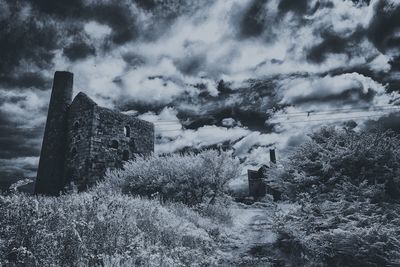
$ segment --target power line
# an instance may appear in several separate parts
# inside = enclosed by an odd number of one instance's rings
[[[281,123],[283,122],[276,122],[279,123],[285,124],[296,123],[312,122],[327,121],[332,121],[345,120],[349,120],[361,118],[368,118],[377,117],[381,117],[383,114],[376,115],[360,116],[353,117],[341,118],[330,118],[311,120],[293,121],[288,121]]]
[[[163,123],[159,122],[152,122],[156,125],[162,125],[160,126],[167,125],[173,125],[180,124],[180,122],[178,121],[174,122],[161,122]]]
[[[348,113],[357,113],[366,111],[367,112],[391,111],[395,111],[400,110],[400,106],[388,105],[383,105],[379,106],[367,107],[351,108],[331,109],[320,111],[314,111],[314,110],[298,112],[291,112],[283,114],[275,114],[274,117],[292,117],[318,115],[327,115],[341,113],[345,112]],[[178,120],[165,120],[161,121],[155,121],[151,123],[163,125],[166,124],[173,124],[182,123]]]
[[[303,117],[304,116],[315,116],[335,114],[341,113],[339,111],[346,112],[344,111],[359,110],[361,111],[355,112],[356,111],[351,112],[347,112],[347,114],[352,113],[359,113],[361,112],[366,113],[395,111],[400,110],[400,105],[399,107],[391,105],[386,105],[384,106],[375,106],[374,109],[376,110],[370,110],[363,112],[362,110],[368,108],[357,108],[339,109],[335,109],[317,112],[296,112],[284,114],[278,114],[273,116],[279,118],[284,117],[288,119],[292,117],[299,117],[301,113]],[[309,122],[339,120],[348,120],[360,118],[376,117],[386,115],[391,113],[383,113],[385,114],[380,114],[364,116],[360,116],[341,118],[328,118],[330,117],[325,118],[309,120],[292,121],[280,122],[276,123],[296,123]],[[166,120],[164,121],[160,121],[152,122],[158,127],[166,127],[174,125],[177,125],[181,123],[179,120]],[[36,130],[45,128],[41,126],[31,127],[22,127],[18,126],[14,127],[12,126],[2,125],[0,128],[24,129],[29,130],[35,129]],[[182,128],[174,130],[162,130],[156,129],[159,131],[179,131],[183,130]],[[330,113],[330,112],[338,111],[335,113]]]
[[[156,130],[157,133],[170,132],[180,132],[186,129],[177,129],[175,130],[166,130],[158,131]]]
[[[295,112],[291,112],[284,114],[277,114],[273,116],[278,117],[287,116],[291,116],[296,115],[294,116],[301,115],[308,115],[329,114],[333,113],[331,112],[338,113],[351,111],[355,111],[358,110],[358,112],[366,111],[370,112],[371,111],[377,111],[396,110],[400,109],[400,106],[387,105],[383,105],[381,106],[367,107],[353,108],[337,109],[333,109],[321,111],[316,111],[310,110],[312,111]]]
[[[375,115],[357,116],[342,118],[327,118],[321,119],[303,120],[296,121],[272,122],[275,123],[286,124],[305,123],[314,122],[333,121],[343,121],[357,119],[365,118],[369,118],[380,117],[388,114],[377,114]],[[176,130],[162,130],[158,132],[168,132],[181,131],[185,129],[178,129]]]

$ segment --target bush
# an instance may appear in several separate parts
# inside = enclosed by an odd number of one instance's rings
[[[400,199],[400,143],[400,138],[392,132],[370,131],[357,132],[346,129],[337,129],[330,127],[321,130],[311,135],[311,139],[296,149],[281,168],[271,168],[266,175],[268,183],[285,194],[287,198],[294,200],[301,198],[301,194],[308,193],[315,199],[324,200],[329,193],[345,184],[351,184],[355,186],[359,186],[364,183],[370,186],[368,190],[359,193],[366,193],[365,197],[372,197],[376,201],[394,201]]]
[[[221,256],[218,248],[221,241],[220,236],[216,234],[220,232],[222,226],[209,218],[205,218],[198,213],[181,204],[160,205],[159,201],[136,198],[116,192],[95,189],[88,192],[71,194],[58,197],[38,197],[21,194],[14,194],[7,196],[0,196],[0,263],[5,266],[129,266],[137,265],[143,266],[202,266],[215,265]]]
[[[370,131],[357,132],[345,129],[324,128],[310,136],[310,140],[296,149],[282,167],[272,168],[266,173],[271,186],[283,192],[286,198],[298,202],[300,208],[285,215],[277,216],[274,227],[280,235],[278,243],[282,252],[292,259],[292,265],[316,266],[400,266],[400,231],[398,227],[400,220],[400,164],[399,137],[390,132]]]
[[[123,170],[117,170],[106,173],[106,181],[113,188],[121,188],[123,192],[148,197],[158,197],[164,201],[170,201],[183,203],[191,207],[205,203],[210,204],[214,204],[222,198],[226,197],[227,187],[229,181],[238,177],[239,173],[239,163],[227,153],[220,153],[211,149],[198,154],[172,155],[164,157],[155,155],[148,157],[138,157],[135,161],[131,161],[125,164]]]
[[[292,258],[292,264],[298,266],[400,266],[400,230],[398,226],[400,222],[400,204],[374,204],[369,202],[351,201],[331,201],[327,200],[319,204],[303,201],[301,208],[284,216],[277,217],[274,226],[280,237],[278,243],[282,251]]]

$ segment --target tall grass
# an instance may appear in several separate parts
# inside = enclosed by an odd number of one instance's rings
[[[227,181],[236,174],[237,166],[229,166],[234,162],[228,155],[215,152],[204,152],[198,155],[140,158],[136,161],[127,163],[123,171],[109,172],[105,180],[87,192],[74,192],[57,197],[31,196],[19,193],[0,196],[0,266],[11,266],[208,266],[216,265],[221,260],[222,254],[219,249],[223,240],[221,233],[230,220],[229,199],[224,192]],[[155,192],[164,197],[163,201],[154,196]]]

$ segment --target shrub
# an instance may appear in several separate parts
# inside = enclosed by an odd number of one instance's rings
[[[157,196],[164,201],[170,201],[183,203],[189,206],[194,206],[206,203],[209,204],[214,204],[221,198],[226,197],[227,187],[229,181],[238,177],[239,173],[239,163],[227,153],[220,153],[211,149],[198,154],[189,154],[181,155],[175,154],[165,157],[154,155],[147,157],[138,157],[135,161],[131,161],[125,164],[123,170],[117,170],[106,173],[106,181],[113,188],[121,188],[123,192],[149,197],[153,197]]]

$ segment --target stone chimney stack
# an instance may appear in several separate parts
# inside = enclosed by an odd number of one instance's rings
[[[43,140],[35,188],[35,194],[58,195],[63,187],[64,163],[64,159],[66,151],[67,123],[67,110],[72,101],[73,85],[73,73],[62,71],[57,71],[54,76],[53,85],[44,135]]]

